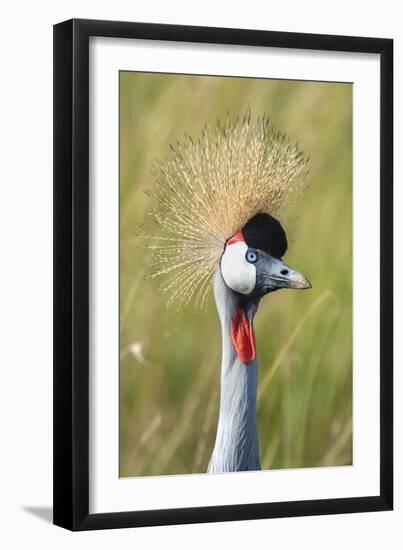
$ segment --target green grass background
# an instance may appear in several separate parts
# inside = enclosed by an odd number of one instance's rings
[[[166,309],[157,288],[161,281],[143,279],[150,250],[139,247],[138,227],[149,207],[149,199],[142,191],[153,184],[150,170],[154,159],[169,155],[169,144],[187,133],[197,137],[206,122],[227,114],[242,115],[249,106],[254,114],[268,113],[275,128],[286,132],[310,157],[309,186],[301,198],[286,211],[281,219],[290,241],[285,259],[289,264],[307,275],[314,287],[309,291],[279,291],[263,299],[255,321],[259,368],[258,425],[263,469],[344,465],[352,463],[352,86],[348,84],[151,74],[122,72],[120,76],[120,206],[121,210],[120,311],[121,350],[120,373],[120,476],[129,476],[205,472],[214,442],[219,403],[220,347],[220,328],[211,295],[207,311]]]

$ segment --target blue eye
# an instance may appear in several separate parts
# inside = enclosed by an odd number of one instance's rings
[[[258,253],[256,250],[250,249],[249,249],[246,254],[246,260],[251,263],[256,263],[258,259]]]

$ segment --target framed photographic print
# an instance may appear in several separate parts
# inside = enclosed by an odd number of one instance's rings
[[[54,26],[54,524],[77,530],[387,510],[393,507],[392,232],[393,179],[392,107],[393,43],[391,39],[333,36],[73,19]]]

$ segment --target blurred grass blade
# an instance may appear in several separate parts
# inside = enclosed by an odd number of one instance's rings
[[[333,294],[331,290],[326,290],[312,303],[304,317],[300,320],[286,342],[277,355],[271,367],[268,371],[260,384],[258,394],[258,400],[259,400],[268,386],[278,369],[289,352],[294,342],[304,327],[307,322],[313,315],[321,305],[324,302],[330,298]]]

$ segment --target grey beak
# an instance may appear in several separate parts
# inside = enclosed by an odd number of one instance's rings
[[[312,288],[310,281],[301,273],[297,271],[291,270],[289,276],[284,278],[285,287],[289,288],[298,289],[307,289]]]
[[[310,281],[301,273],[288,266],[283,260],[275,259],[271,266],[270,273],[267,273],[265,278],[268,284],[273,288],[307,289],[312,288]]]

